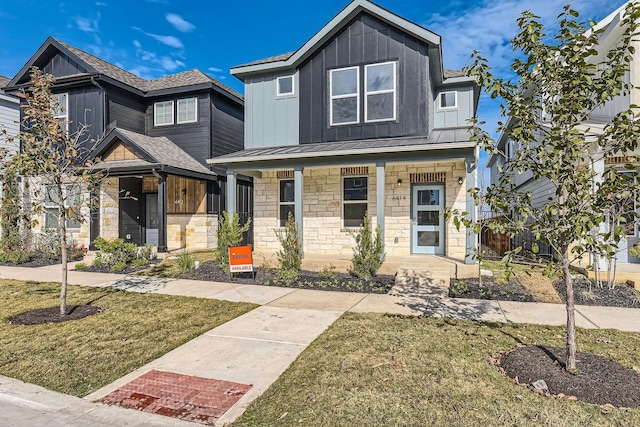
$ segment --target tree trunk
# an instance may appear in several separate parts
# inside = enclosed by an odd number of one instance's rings
[[[64,206],[61,201],[59,216],[59,222],[60,240],[61,252],[62,272],[62,276],[60,298],[60,316],[67,316],[67,251],[66,222],[66,215],[64,210]]]
[[[570,260],[567,246],[562,247],[562,268],[564,276],[567,297],[566,300],[567,321],[566,332],[566,352],[567,350],[566,367],[567,370],[576,370],[576,358],[575,319],[575,307],[573,285],[570,269]]]

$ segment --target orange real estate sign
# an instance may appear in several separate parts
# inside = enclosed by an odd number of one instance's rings
[[[237,246],[235,247],[229,247],[229,255],[230,271],[231,273],[238,272],[253,272],[252,251],[252,246]]]

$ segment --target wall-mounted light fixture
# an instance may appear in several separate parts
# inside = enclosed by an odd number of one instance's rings
[[[187,191],[186,188],[183,188],[181,191],[181,193],[183,196],[186,195]]]
[[[401,186],[403,181],[401,181],[403,180],[399,178],[397,181],[397,186]]]
[[[458,180],[458,184],[461,185],[463,184],[464,180],[464,178],[463,177],[459,177]]]

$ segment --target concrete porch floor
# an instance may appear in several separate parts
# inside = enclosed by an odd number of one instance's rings
[[[426,271],[447,273],[451,277],[465,278],[478,276],[478,264],[467,265],[462,261],[435,255],[411,255],[409,256],[387,256],[378,273],[393,275],[402,270]],[[347,272],[351,267],[351,255],[341,254],[305,253],[302,263],[302,269],[313,271],[319,271],[332,265],[339,272]],[[267,264],[273,267],[277,266],[277,256],[275,252],[254,252],[254,265],[259,266]]]

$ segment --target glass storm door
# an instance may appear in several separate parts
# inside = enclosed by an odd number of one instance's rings
[[[412,253],[417,254],[444,254],[444,219],[442,215],[444,208],[444,185],[415,185],[412,189]]]
[[[157,194],[146,194],[146,244],[154,246],[158,246],[158,198]]]

